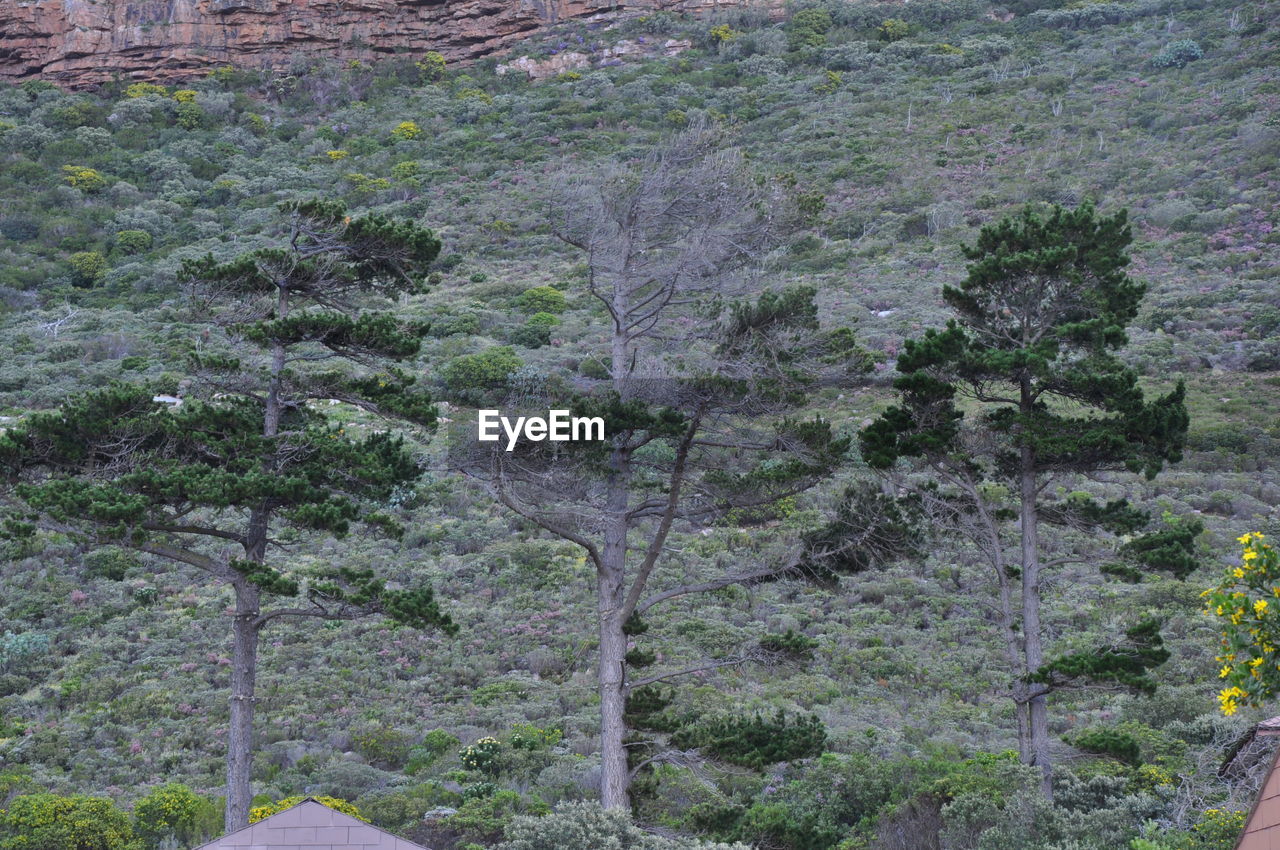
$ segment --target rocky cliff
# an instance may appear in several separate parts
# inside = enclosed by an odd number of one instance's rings
[[[78,88],[93,87],[116,77],[135,80],[161,81],[193,76],[220,65],[284,69],[296,55],[319,55],[338,60],[372,60],[397,54],[415,56],[434,49],[453,62],[498,51],[541,27],[572,18],[656,8],[700,9],[716,0],[0,0],[0,78],[15,79],[38,77]]]

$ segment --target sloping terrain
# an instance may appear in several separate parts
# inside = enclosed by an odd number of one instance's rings
[[[662,12],[608,24],[564,23],[517,48],[538,62],[572,51],[603,59],[540,82],[495,71],[496,59],[440,73],[409,60],[268,73],[223,71],[181,92],[138,87],[76,95],[39,82],[0,88],[0,350],[0,412],[15,418],[111,380],[153,379],[176,389],[203,329],[185,316],[175,273],[184,257],[229,256],[268,234],[278,200],[321,193],[428,222],[447,242],[434,291],[401,305],[436,328],[415,369],[448,398],[441,371],[454,357],[511,344],[529,371],[568,377],[590,369],[603,315],[584,290],[582,258],[550,236],[544,209],[563,165],[635,156],[700,114],[726,125],[762,171],[792,173],[798,187],[825,200],[816,225],[772,259],[765,282],[814,284],[828,322],[850,324],[879,362],[868,384],[827,392],[811,404],[843,429],[856,429],[888,403],[893,360],[905,339],[946,321],[939,290],[964,275],[960,248],[984,224],[1029,205],[1095,200],[1105,212],[1126,206],[1135,225],[1131,272],[1150,286],[1126,355],[1153,391],[1186,380],[1192,423],[1186,460],[1153,481],[1109,484],[1169,515],[1204,519],[1203,568],[1184,582],[1155,577],[1135,586],[1064,568],[1048,591],[1049,630],[1058,649],[1090,646],[1140,612],[1160,616],[1171,655],[1153,698],[1094,690],[1057,698],[1051,716],[1067,775],[1057,810],[1047,815],[1016,790],[1026,777],[991,756],[1016,746],[1003,659],[989,616],[990,580],[966,552],[945,550],[827,587],[790,582],[726,591],[675,607],[644,638],[666,663],[681,664],[791,629],[819,641],[810,661],[718,671],[679,684],[675,704],[707,715],[811,711],[828,728],[830,756],[763,770],[661,767],[637,809],[644,823],[777,847],[895,847],[884,828],[950,764],[968,763],[970,786],[1000,790],[942,825],[938,847],[1231,847],[1217,811],[1247,808],[1250,778],[1216,774],[1225,747],[1261,714],[1218,715],[1215,624],[1201,613],[1199,595],[1234,557],[1241,532],[1280,531],[1280,333],[1278,183],[1280,87],[1275,5],[1166,0],[992,9],[973,1],[830,5],[780,24],[746,10],[698,20]],[[272,798],[318,792],[354,800],[379,823],[438,847],[493,841],[508,813],[591,794],[595,729],[591,577],[579,552],[512,519],[478,490],[438,469],[399,508],[411,529],[402,543],[365,537],[298,540],[292,558],[336,562],[433,583],[463,629],[453,640],[371,622],[273,625],[262,656],[258,789]],[[0,631],[9,632],[0,664],[0,786],[102,794],[126,804],[169,779],[217,793],[226,720],[227,598],[149,560],[45,537],[33,545],[7,544],[0,568]],[[425,829],[421,816],[480,779],[458,760],[459,747],[491,734],[506,748],[496,787],[513,792],[464,823]],[[768,541],[760,529],[712,528],[681,536],[682,569],[727,565]],[[1141,744],[1140,767],[1085,756],[1065,741],[1091,727],[1120,728]],[[568,300],[547,344],[530,347],[520,293],[551,284]],[[844,481],[864,474],[859,463],[798,506],[780,530],[812,527]],[[609,46],[690,38],[693,48],[675,57],[619,59]],[[423,450],[440,461],[441,436]]]

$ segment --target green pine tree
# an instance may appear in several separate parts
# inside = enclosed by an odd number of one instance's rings
[[[40,526],[72,533],[89,543],[123,545],[192,568],[192,579],[232,588],[235,599],[226,825],[228,831],[248,825],[256,660],[261,629],[281,616],[344,619],[380,613],[412,627],[457,630],[426,587],[393,590],[369,571],[337,564],[307,573],[289,570],[277,544],[283,535],[313,531],[342,536],[358,523],[394,534],[399,530],[386,507],[400,491],[416,482],[421,472],[403,436],[389,429],[357,433],[334,420],[328,400],[340,400],[382,418],[429,430],[435,423],[434,402],[392,363],[413,356],[426,329],[372,308],[419,289],[441,245],[432,232],[414,223],[374,214],[351,217],[340,202],[307,201],[282,204],[283,225],[274,244],[222,263],[209,256],[187,263],[183,273],[194,308],[223,333],[206,337],[179,405],[156,400],[161,387],[118,384],[71,400],[58,411],[32,415],[18,428],[0,436],[0,459],[17,509],[4,524],[8,535],[33,534]]]
[[[1081,561],[1097,562],[1102,538],[1130,539],[1149,523],[1147,515],[1122,499],[1100,502],[1069,487],[1087,475],[1128,472],[1154,477],[1166,462],[1179,461],[1188,424],[1183,385],[1152,401],[1146,400],[1135,373],[1117,358],[1146,287],[1125,274],[1131,237],[1124,210],[1107,218],[1086,203],[1073,211],[1056,206],[1045,216],[1030,212],[984,227],[965,255],[972,262],[961,286],[944,288],[944,298],[958,316],[944,328],[907,343],[897,365],[898,402],[861,433],[864,459],[876,470],[925,472],[928,485],[909,487],[915,506],[943,527],[969,538],[994,570],[1003,643],[1015,678],[1010,694],[1017,707],[1022,758],[1040,768],[1045,795],[1053,794],[1046,701],[1053,689],[1095,682],[1119,683],[1145,691],[1152,685],[1145,671],[1168,658],[1152,623],[1136,625],[1114,646],[1052,659],[1046,653],[1041,613],[1043,572]],[[1190,550],[1200,524],[1183,521],[1109,549],[1122,560],[1111,571],[1130,578],[1161,569],[1182,578],[1196,566]],[[1063,549],[1046,560],[1047,546]]]

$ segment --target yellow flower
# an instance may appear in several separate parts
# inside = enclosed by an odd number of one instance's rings
[[[1229,666],[1224,666],[1220,672],[1220,678],[1225,678],[1232,672],[1233,668]]]
[[[1233,576],[1237,579],[1242,579],[1244,576],[1244,570],[1241,568],[1235,568],[1233,571]]]
[[[1245,562],[1255,560],[1258,556],[1256,550],[1250,549],[1243,552],[1242,557]]]
[[[1252,538],[1252,534],[1247,532],[1243,535],[1237,539],[1239,543],[1247,545]]]
[[[1229,716],[1234,714],[1238,710],[1239,704],[1239,698],[1248,695],[1243,690],[1235,685],[1220,692],[1218,696],[1220,703],[1220,707],[1223,714]]]
[[[1255,602],[1253,607],[1256,615],[1261,616],[1264,614],[1268,606],[1268,602],[1264,599],[1257,599]]]

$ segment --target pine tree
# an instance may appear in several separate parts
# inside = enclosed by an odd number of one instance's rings
[[[648,671],[654,654],[628,649],[628,639],[642,632],[657,606],[686,596],[778,577],[798,567],[782,536],[761,535],[774,551],[737,553],[740,563],[724,573],[685,575],[671,561],[672,535],[725,522],[756,523],[775,517],[779,502],[812,487],[840,464],[852,441],[836,434],[827,421],[800,416],[823,373],[862,367],[862,358],[848,330],[821,328],[813,288],[767,290],[748,300],[750,274],[786,230],[789,205],[777,182],[757,179],[718,129],[698,125],[654,151],[639,169],[619,167],[568,179],[554,212],[555,233],[587,255],[589,292],[609,315],[596,342],[608,377],[550,405],[605,420],[605,443],[527,443],[510,453],[498,448],[466,463],[508,509],[582,548],[596,573],[599,690],[601,703],[602,805],[625,809],[636,765],[628,764],[628,699],[682,674],[744,663],[748,654],[707,660],[679,669]]]
[[[224,331],[196,354],[181,403],[173,406],[156,397],[165,387],[117,384],[68,401],[59,411],[36,414],[0,438],[0,457],[16,507],[3,526],[9,535],[33,534],[41,527],[72,533],[92,544],[120,544],[167,560],[195,581],[233,588],[234,602],[226,824],[229,831],[248,824],[256,663],[260,633],[269,622],[284,617],[346,619],[379,613],[412,627],[457,630],[426,587],[392,589],[370,571],[337,564],[307,572],[290,570],[278,545],[283,535],[314,531],[342,537],[357,523],[391,534],[400,531],[386,506],[421,473],[404,436],[388,429],[359,434],[334,420],[328,400],[339,400],[381,418],[424,429],[434,427],[435,404],[392,362],[414,356],[425,328],[372,308],[404,293],[420,291],[440,243],[429,229],[377,214],[350,217],[341,203],[317,200],[282,204],[284,224],[275,244],[220,263],[210,256],[186,263],[183,276],[195,311]]]
[[[944,299],[957,315],[944,329],[907,342],[897,364],[899,401],[861,433],[862,455],[873,469],[927,472],[925,487],[896,482],[940,528],[964,534],[994,569],[1003,642],[1015,677],[1010,695],[1016,704],[1023,760],[1039,766],[1045,795],[1052,794],[1046,698],[1055,688],[1108,681],[1147,691],[1151,683],[1145,672],[1166,658],[1153,623],[1136,624],[1116,645],[1053,659],[1046,654],[1040,595],[1044,571],[1080,561],[1096,561],[1100,551],[1093,545],[1108,534],[1131,538],[1149,524],[1147,515],[1121,498],[1103,502],[1067,487],[1087,475],[1139,472],[1152,479],[1166,463],[1179,461],[1188,423],[1182,383],[1168,394],[1147,402],[1135,373],[1117,357],[1145,289],[1125,273],[1131,236],[1124,210],[1105,218],[1087,203],[1072,211],[1056,206],[1044,217],[1030,211],[983,228],[974,246],[964,248],[971,265],[961,286],[944,288]],[[1120,545],[1110,572],[1133,579],[1148,570],[1163,570],[1182,578],[1196,566],[1190,550],[1200,524],[1183,521]],[[1045,560],[1045,533],[1054,528],[1084,532],[1052,542],[1069,550]]]

